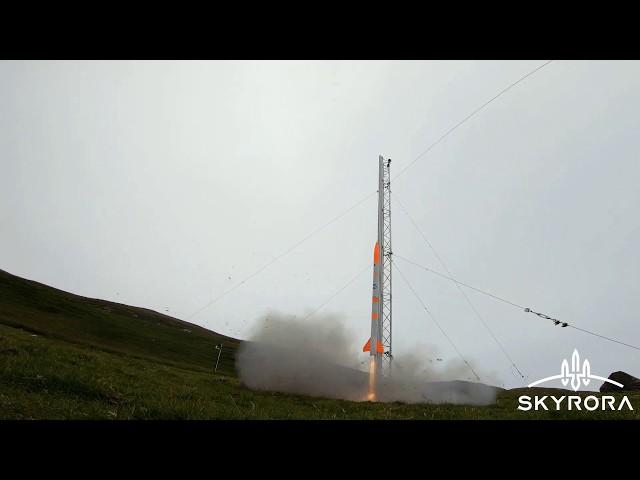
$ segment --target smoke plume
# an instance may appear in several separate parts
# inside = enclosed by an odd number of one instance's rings
[[[305,320],[271,311],[259,320],[252,329],[249,340],[243,343],[238,352],[236,362],[241,381],[251,389],[276,391],[358,401],[365,401],[368,388],[368,356],[362,353],[355,335],[345,328],[342,318],[337,315],[317,315]],[[400,401],[406,403],[443,403],[477,405],[487,405],[495,402],[496,388],[478,383],[459,381],[469,376],[468,367],[461,361],[440,361],[436,357],[437,351],[432,347],[416,348],[412,351],[394,358],[392,377],[379,379],[376,400],[386,402]]]

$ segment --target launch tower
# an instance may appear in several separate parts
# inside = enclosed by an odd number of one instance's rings
[[[372,299],[371,334],[369,341],[364,345],[363,351],[370,351],[369,390],[369,400],[376,400],[376,380],[382,375],[387,376],[391,375],[392,357],[392,258],[391,235],[391,218],[390,159],[385,160],[382,156],[379,156],[377,240],[374,247],[374,261]]]

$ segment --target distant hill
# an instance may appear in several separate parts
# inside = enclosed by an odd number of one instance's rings
[[[199,367],[211,370],[217,355],[216,344],[224,344],[219,370],[228,374],[234,374],[233,358],[240,341],[151,310],[72,294],[34,281],[23,279],[0,269],[0,324],[23,329],[36,334],[73,343],[87,345],[98,349],[147,358],[166,363]]]

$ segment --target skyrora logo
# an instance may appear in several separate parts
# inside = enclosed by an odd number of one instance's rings
[[[561,410],[566,398],[567,410],[580,410],[585,409],[589,411],[600,410],[621,410],[625,405],[629,410],[633,410],[627,396],[622,397],[616,407],[616,397],[605,395],[601,397],[590,395],[584,398],[577,395],[561,396],[534,396],[532,406],[532,396],[519,396],[519,403],[518,410],[528,411],[533,408],[537,410],[541,409],[549,410],[546,403],[548,398],[552,401],[557,410]],[[610,383],[623,389],[622,384],[604,377],[592,374],[590,363],[586,358],[581,366],[579,352],[574,348],[570,367],[568,360],[564,359],[561,365],[560,374],[547,377],[531,383],[527,387],[533,387],[554,380],[560,380],[563,386],[571,385],[572,389],[577,392],[581,385],[588,386],[592,379]]]

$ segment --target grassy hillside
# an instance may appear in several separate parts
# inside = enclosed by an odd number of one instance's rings
[[[17,327],[35,334],[107,351],[135,356],[169,364],[210,369],[215,361],[217,352],[215,346],[222,342],[224,355],[218,368],[229,374],[233,374],[233,353],[239,344],[238,340],[215,333],[193,324],[187,323],[151,310],[75,295],[35,282],[23,279],[0,270],[0,324]]]
[[[522,412],[517,410],[517,400],[523,389],[500,392],[496,405],[485,407],[442,405],[415,405],[350,402],[268,392],[255,392],[243,387],[233,373],[231,357],[226,358],[224,374],[214,374],[215,344],[226,340],[230,351],[238,345],[237,341],[151,311],[73,295],[3,273],[0,277],[0,419],[444,419],[629,418],[640,419],[640,391],[629,395],[636,411],[606,412]],[[560,395],[567,391],[534,389],[539,393]]]

